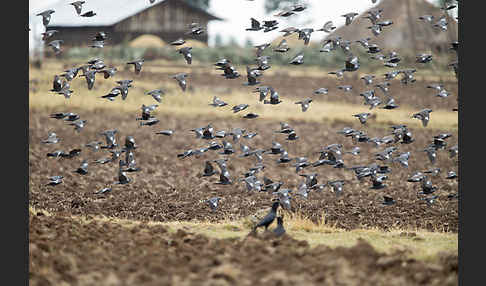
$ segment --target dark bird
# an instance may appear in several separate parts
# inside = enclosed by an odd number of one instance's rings
[[[373,75],[366,75],[360,78],[364,81],[365,85],[369,85],[373,83],[373,79],[376,77]]]
[[[420,199],[423,200],[428,204],[426,205],[430,205],[428,206],[432,205],[438,198],[438,197],[436,194],[435,196],[422,198]]]
[[[252,69],[248,66],[246,66],[247,72],[247,78],[248,82],[244,85],[251,86],[256,85],[260,83],[261,82],[257,81],[257,77],[262,75],[261,71],[257,69]]]
[[[259,117],[259,115],[254,113],[249,113],[245,115],[241,118],[249,119],[253,119]]]
[[[183,55],[185,60],[187,64],[191,64],[192,62],[192,52],[191,54],[192,47],[184,47],[180,49],[179,48],[178,52]]]
[[[89,90],[93,89],[95,81],[95,76],[97,72],[96,70],[90,70],[85,73],[85,74],[79,76],[83,76],[87,79],[86,80],[88,86],[88,90]]]
[[[416,56],[416,62],[419,63],[427,63],[431,61],[432,61],[432,55],[430,54],[420,54]]]
[[[458,145],[456,145],[448,149],[449,153],[449,157],[452,158],[458,155]]]
[[[38,16],[42,16],[43,21],[43,25],[47,28],[48,25],[50,21],[51,17],[52,14],[56,12],[55,11],[51,9],[44,11],[38,14],[35,15]]]
[[[47,153],[47,157],[50,157],[59,158],[63,157],[67,154],[63,151],[61,150],[57,150],[52,152]]]
[[[294,27],[289,27],[279,31],[280,32],[286,33],[282,36],[285,37],[286,37],[294,33],[300,32],[298,31],[300,30]]]
[[[84,1],[76,1],[69,4],[73,6],[74,6],[75,10],[78,16],[79,15],[80,15],[82,11],[82,5],[86,2]]]
[[[134,70],[136,75],[140,74],[140,73],[142,69],[142,67],[144,63],[144,59],[138,59],[140,60],[130,61],[132,62],[127,62],[128,65],[133,64],[134,66]]]
[[[270,224],[275,220],[278,208],[280,203],[278,201],[274,201],[276,202],[273,202],[270,212],[259,222],[254,226],[253,231],[256,231],[257,228],[264,226],[265,228],[265,230],[267,230]]]
[[[332,74],[336,75],[337,78],[339,78],[343,77],[345,70],[346,69],[340,69],[342,70],[332,71],[327,74]]]
[[[278,92],[271,87],[270,88],[270,100],[264,100],[263,103],[265,104],[269,104],[276,105],[281,103],[283,101],[281,100],[280,100]],[[261,93],[260,94],[261,96]],[[261,100],[261,97],[260,98]]]
[[[277,226],[273,231],[274,235],[277,237],[279,237],[285,234],[286,232],[286,231],[283,225],[283,218],[282,216],[278,216],[277,219]]]
[[[94,38],[92,38],[92,41],[105,41],[107,38],[107,36],[105,32],[101,31],[95,34]]]
[[[335,181],[330,181],[327,183],[331,188],[332,186],[332,191],[334,192],[336,196],[338,196],[342,195],[343,190],[344,180],[333,180]]]
[[[172,130],[161,130],[163,131],[159,131],[154,134],[159,134],[169,136],[170,136],[175,132]]]
[[[96,13],[92,11],[87,11],[89,12],[86,12],[80,15],[80,16],[85,17],[92,17],[98,14],[96,14]]]
[[[140,126],[151,126],[156,124],[160,122],[160,120],[156,118],[151,118],[145,121],[140,122]]]
[[[176,80],[178,83],[183,92],[187,91],[186,90],[187,84],[186,79],[188,76],[188,74],[186,73],[179,73],[171,77]]]
[[[340,85],[342,86],[338,86],[337,88],[344,91],[345,92],[350,92],[352,90],[352,86],[350,85]]]
[[[446,180],[447,179],[454,179],[458,177],[456,173],[453,171],[449,171],[447,174]]]
[[[384,196],[383,197],[384,200],[382,204],[385,205],[392,205],[396,203],[396,202],[392,197]]]
[[[427,195],[431,194],[435,192],[437,188],[436,186],[433,186],[432,181],[426,176],[421,180],[422,184],[422,191],[417,194],[423,194]]]
[[[264,29],[263,25],[262,27],[260,23],[260,22],[253,18],[249,19],[251,20],[251,28],[247,28],[246,31],[258,31]]]
[[[275,20],[269,20],[267,21],[263,21],[264,33],[274,30],[278,28],[278,22]]]
[[[310,104],[313,100],[311,98],[307,98],[301,101],[295,102],[295,104],[300,104],[301,106],[302,112],[303,112],[307,111],[310,105]]]
[[[206,161],[205,163],[205,167],[203,171],[203,175],[201,175],[207,177],[218,173],[213,167],[210,161]]]

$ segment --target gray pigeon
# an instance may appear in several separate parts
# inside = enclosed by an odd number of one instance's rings
[[[48,24],[49,24],[51,17],[52,14],[56,12],[52,9],[50,9],[45,11],[44,11],[40,13],[36,14],[36,16],[42,16],[43,24],[47,29]]]
[[[335,28],[336,30],[336,25],[335,27],[332,21],[327,21],[323,26],[322,28],[315,30],[318,31],[323,31],[327,33],[331,33]]]
[[[172,130],[161,130],[163,131],[159,131],[154,134],[159,134],[169,136],[170,136],[175,132]]]
[[[422,121],[423,128],[424,127],[426,127],[430,119],[430,114],[432,111],[432,109],[430,109],[426,108],[412,115],[412,118],[418,119]]]
[[[54,40],[50,42],[49,42],[48,46],[50,46],[52,48],[56,55],[62,52],[61,45],[65,42],[62,40]]]
[[[134,70],[136,75],[140,74],[140,73],[142,69],[142,67],[144,63],[144,59],[142,58],[143,59],[134,60],[136,61],[127,62],[127,64],[133,64],[134,66]]]
[[[63,182],[63,178],[65,177],[61,176],[52,176],[48,178],[50,179],[49,183],[45,184],[47,185],[54,186],[62,183]]]
[[[80,166],[80,168],[79,166],[76,170],[72,171],[81,175],[86,175],[88,172],[88,163],[85,159]]]
[[[156,89],[151,91],[145,93],[145,94],[150,95],[158,102],[160,103],[161,101],[161,97],[164,93],[165,94],[163,90],[160,89]]]
[[[371,114],[372,113],[360,113],[358,114],[354,114],[353,116],[358,118],[361,124],[365,124],[367,120]]]
[[[215,211],[217,209],[218,205],[218,204],[221,199],[220,197],[213,197],[207,200],[206,201],[206,202],[210,207],[212,211]]]
[[[352,12],[350,13],[348,13],[341,16],[344,17],[345,17],[346,21],[346,23],[345,21],[346,26],[351,24],[354,18],[355,17],[359,14],[358,13]]]
[[[186,73],[179,73],[171,77],[176,80],[177,80],[178,83],[183,92],[187,91],[186,90],[187,84],[186,79],[188,76],[188,74]]]
[[[80,119],[78,120],[68,124],[69,125],[75,126],[74,127],[76,132],[80,132],[85,126],[85,125],[87,122],[87,120],[82,120]]]
[[[245,109],[249,107],[249,105],[247,104],[241,104],[237,105],[232,108],[234,114],[235,113],[236,113]]]
[[[57,138],[57,134],[53,132],[49,132],[48,137],[46,140],[42,140],[42,143],[47,144],[53,144],[57,143],[62,140],[58,137]]]
[[[295,65],[300,65],[304,63],[303,61],[304,55],[303,53],[300,53],[294,57],[289,63]]]
[[[282,39],[281,41],[274,50],[275,52],[284,53],[286,52],[291,49],[288,46],[287,41],[286,39]]]
[[[192,47],[184,47],[180,49],[179,48],[178,52],[183,55],[185,60],[187,64],[191,64],[192,62],[192,52],[191,54]]]
[[[222,107],[228,105],[226,102],[222,101],[219,97],[215,96],[213,98],[213,102],[208,105],[210,105],[216,107]]]
[[[301,101],[295,102],[295,104],[300,104],[301,106],[302,112],[303,112],[307,111],[310,105],[310,104],[313,100],[311,98],[307,98]]]

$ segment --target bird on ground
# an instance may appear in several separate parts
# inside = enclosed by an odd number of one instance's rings
[[[286,231],[283,225],[283,216],[278,216],[277,219],[277,227],[273,230],[273,234],[277,237],[279,237],[285,234],[286,232]]]
[[[220,197],[213,197],[207,200],[206,201],[207,205],[208,204],[212,211],[215,211],[217,209],[218,205],[218,204],[221,199]]]
[[[328,184],[332,189],[333,193],[337,196],[341,196],[343,191],[344,180],[335,180],[327,182],[327,186]]]
[[[281,100],[280,100],[278,92],[272,88],[270,88],[270,100],[268,100],[264,99],[263,102],[264,104],[268,104],[275,105],[279,104],[283,101]]]
[[[276,202],[273,202],[270,212],[261,220],[254,226],[253,231],[255,231],[260,227],[265,227],[265,230],[267,230],[270,224],[275,220],[277,212],[277,210],[280,204],[279,201],[274,201]]]
[[[163,131],[159,131],[154,134],[159,134],[169,136],[170,136],[175,132],[172,130],[161,130]]]
[[[281,53],[284,53],[291,49],[289,47],[286,39],[282,39],[278,45],[273,50],[273,51]]]

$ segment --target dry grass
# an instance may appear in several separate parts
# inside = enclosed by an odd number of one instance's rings
[[[172,78],[161,78],[160,82],[134,79],[133,87],[129,91],[129,95],[125,101],[118,98],[111,102],[100,97],[106,94],[115,86],[114,81],[110,80],[98,79],[93,90],[87,91],[85,79],[81,78],[72,81],[71,88],[74,92],[70,99],[66,99],[61,95],[49,94],[52,82],[52,73],[42,72],[30,69],[30,78],[35,78],[40,81],[37,90],[30,91],[29,98],[29,108],[36,108],[62,109],[75,108],[92,110],[97,109],[114,110],[131,113],[135,116],[140,113],[140,108],[143,104],[147,105],[156,103],[151,96],[143,94],[147,91],[163,87],[167,92],[155,114],[171,114],[188,117],[209,116],[217,118],[229,118],[240,117],[249,112],[257,113],[261,117],[256,120],[263,120],[267,119],[284,121],[289,120],[296,120],[308,122],[357,122],[356,118],[350,115],[370,111],[368,106],[336,102],[327,102],[319,99],[312,102],[308,111],[301,113],[300,106],[295,104],[295,100],[286,98],[285,94],[281,94],[283,102],[277,106],[265,105],[258,101],[258,94],[250,91],[247,93],[232,91],[228,89],[219,89],[215,87],[200,87],[195,93],[189,92],[183,93]],[[371,111],[377,116],[372,125],[387,127],[392,124],[405,124],[411,127],[421,127],[421,121],[411,118],[412,114],[418,111],[406,106],[402,106],[392,111],[376,108]],[[445,129],[453,131],[458,129],[458,114],[445,110],[434,110],[427,129]],[[222,108],[215,108],[209,105],[215,95],[226,101],[229,105]],[[231,111],[231,107],[241,103],[249,103],[250,107],[245,111],[235,114]],[[49,62],[48,70],[52,68]]]
[[[307,241],[311,246],[324,245],[334,248],[339,247],[350,247],[355,245],[359,239],[363,239],[370,243],[378,252],[391,253],[398,251],[404,251],[409,258],[431,262],[438,258],[438,255],[447,253],[458,254],[458,233],[433,232],[417,229],[403,229],[393,228],[386,232],[378,229],[359,229],[347,231],[328,224],[323,220],[316,224],[311,221],[301,214],[286,214],[285,216],[284,226],[288,234],[295,239]],[[143,224],[147,226],[161,225],[167,227],[170,232],[175,232],[179,229],[201,234],[209,237],[221,239],[232,238],[244,238],[251,231],[251,227],[243,220],[212,223],[206,221],[194,222],[185,222],[177,221],[164,223],[160,222],[145,222],[99,216],[72,216],[72,218],[88,224],[93,220],[120,225],[129,228]],[[29,214],[34,215],[40,212],[47,216],[54,216],[46,210],[40,210],[29,206]]]

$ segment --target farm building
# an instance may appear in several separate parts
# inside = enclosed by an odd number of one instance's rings
[[[212,20],[222,20],[197,7],[187,3],[183,0],[157,0],[152,4],[147,0],[105,0],[87,1],[82,7],[82,13],[92,11],[97,14],[93,17],[82,17],[76,14],[74,7],[70,5],[72,1],[62,0],[53,3],[46,8],[55,10],[48,27],[49,30],[54,29],[60,31],[56,35],[56,39],[63,39],[65,46],[84,46],[89,44],[91,39],[97,32],[104,31],[108,37],[107,44],[114,45],[133,39],[146,34],[158,36],[165,42],[170,42],[180,37],[190,37],[184,35],[190,24],[194,22],[199,23],[206,31],[208,22]],[[37,34],[43,33],[42,18],[34,14],[29,17],[30,22],[42,27],[31,30]],[[207,32],[194,38],[207,44]],[[31,41],[31,46],[39,44]]]
[[[381,0],[379,4],[368,10],[356,17],[351,25],[338,27],[333,33],[329,34],[327,38],[340,36],[346,40],[354,41],[365,38],[371,38],[369,42],[377,44],[380,47],[385,47],[389,50],[394,50],[416,54],[429,51],[438,52],[445,51],[450,47],[450,43],[458,40],[458,24],[455,18],[446,13],[438,7],[424,0]],[[369,28],[371,24],[370,20],[365,18],[370,10],[378,10],[382,9],[382,15],[380,20],[389,20],[393,21],[392,26],[384,27],[381,34],[375,37]],[[431,26],[443,15],[446,15],[448,24],[447,31],[442,31]],[[434,20],[430,23],[426,23],[418,18],[425,15],[434,15]]]

